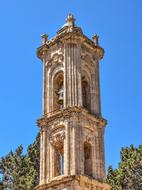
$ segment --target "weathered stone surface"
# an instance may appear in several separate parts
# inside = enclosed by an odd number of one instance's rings
[[[53,179],[50,183],[42,185],[37,186],[35,189],[36,190],[56,190],[54,189],[63,190],[110,190],[110,186],[105,183],[100,182],[94,179],[90,178],[86,176],[80,175],[82,176],[77,175],[73,175],[71,176],[59,176]]]
[[[98,44],[98,36],[94,36],[92,41],[85,36],[80,28],[75,25],[75,20],[72,15],[68,15],[67,22],[58,32],[56,37],[49,41],[46,35],[42,35],[42,46],[38,48],[37,53],[38,57],[43,61],[44,72],[43,87],[43,116],[36,122],[40,128],[40,182],[38,187],[35,188],[38,190],[44,190],[48,189],[53,190],[57,189],[68,190],[76,189],[83,190],[108,190],[110,189],[108,185],[104,183],[105,177],[104,143],[104,129],[107,121],[101,117],[100,95],[99,66],[99,61],[103,56],[103,49]]]

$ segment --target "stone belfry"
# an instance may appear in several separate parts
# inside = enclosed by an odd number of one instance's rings
[[[69,13],[64,26],[58,31],[56,36],[49,41],[47,35],[42,35],[42,45],[37,50],[37,56],[42,60],[43,64],[43,115],[37,122],[40,129],[40,180],[39,185],[34,189],[41,190],[58,190],[79,190],[108,190],[111,188],[104,182],[105,178],[104,142],[104,132],[106,120],[101,117],[100,96],[99,65],[99,61],[103,58],[104,50],[98,45],[98,36],[96,35],[91,40],[83,34],[82,29],[75,25],[75,18]]]

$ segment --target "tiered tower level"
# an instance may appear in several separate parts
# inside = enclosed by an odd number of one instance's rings
[[[39,186],[34,189],[41,190],[58,190],[109,190],[110,188],[105,182],[104,184],[105,176],[104,141],[104,132],[106,120],[101,117],[100,94],[99,65],[100,58],[102,59],[105,51],[98,45],[98,36],[96,35],[91,40],[83,34],[82,29],[75,25],[75,20],[73,15],[69,14],[66,20],[66,24],[58,31],[56,36],[53,39],[49,40],[47,35],[42,35],[42,45],[37,50],[37,56],[42,60],[44,69],[43,74],[43,115],[37,122],[40,129],[40,179]]]

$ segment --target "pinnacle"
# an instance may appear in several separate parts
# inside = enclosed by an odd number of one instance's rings
[[[76,20],[73,15],[74,14],[69,13],[66,19],[67,24],[70,26],[74,26],[75,24],[75,20]]]

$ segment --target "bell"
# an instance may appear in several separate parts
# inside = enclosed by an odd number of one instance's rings
[[[58,92],[58,98],[59,100],[63,100],[63,89],[60,89]]]
[[[57,103],[59,104],[59,108],[63,108],[63,86],[62,86],[57,93],[58,97]]]

